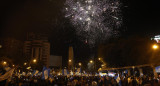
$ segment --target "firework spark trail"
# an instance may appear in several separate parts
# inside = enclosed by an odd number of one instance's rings
[[[94,44],[95,43],[97,39],[104,40],[113,34],[115,30],[116,29],[121,25],[121,21],[120,10],[120,4],[118,0],[66,0],[65,5],[65,17],[70,19],[70,20],[75,27],[78,35],[83,36],[87,39],[88,39],[90,44]]]

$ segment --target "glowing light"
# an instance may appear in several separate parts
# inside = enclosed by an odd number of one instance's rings
[[[102,41],[106,39],[115,34],[117,34],[117,30],[121,24],[122,21],[120,13],[121,12],[120,8],[120,4],[119,0],[66,0],[65,5],[65,17],[69,19],[70,19],[71,23],[76,27],[77,35],[79,35],[83,37],[84,39],[81,40],[85,41],[85,39],[88,39],[88,43],[90,44],[94,44],[97,40],[102,40]]]
[[[106,73],[100,73],[100,76],[106,76],[108,74]]]
[[[91,61],[90,59],[90,63],[93,63],[92,59]]]
[[[83,65],[80,63],[79,63],[78,62],[79,66]]]
[[[5,61],[2,63],[5,65],[8,63]]]
[[[35,59],[32,61],[35,63],[38,61]]]
[[[82,20],[81,16],[79,19]]]
[[[103,69],[101,68],[98,69],[99,71]]]
[[[110,72],[109,71],[108,76],[113,77],[114,77],[116,73]]]
[[[26,61],[24,64],[25,65],[27,65]]]
[[[152,39],[156,41],[158,43],[160,43],[160,35],[157,35],[153,38],[151,38],[152,41]]]
[[[158,49],[158,45],[155,44],[151,47],[154,49]]]
[[[72,60],[69,60],[69,62],[72,62]]]

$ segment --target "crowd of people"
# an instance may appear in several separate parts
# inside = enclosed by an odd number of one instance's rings
[[[7,72],[4,70],[0,70],[0,82],[0,86],[160,86],[160,76],[156,77],[156,78],[152,76],[142,75],[144,76],[136,76],[138,75],[132,76],[128,76],[128,74],[126,73],[122,75],[116,74],[114,76],[104,75],[103,76],[98,74],[92,75],[88,74],[84,75],[81,74],[81,75],[72,74],[74,75],[62,75],[64,74],[58,75],[50,72],[49,70],[45,75],[45,71],[43,70],[44,71],[37,73],[39,72],[33,72],[33,70],[31,74],[31,72],[26,73],[14,70],[15,69],[11,69]],[[8,73],[12,73],[10,77],[4,79],[4,76],[2,79],[1,75],[2,76]],[[14,72],[11,71],[13,70]],[[47,70],[46,68],[45,70]]]
[[[126,76],[121,77],[117,76],[113,77],[105,76],[61,76],[55,76],[57,75],[47,78],[49,79],[45,79],[47,80],[42,79],[42,76],[22,76],[20,77],[13,75],[11,79],[10,80],[6,80],[0,81],[0,86],[160,86],[160,82],[159,78],[154,79],[153,77],[144,76],[142,77]]]

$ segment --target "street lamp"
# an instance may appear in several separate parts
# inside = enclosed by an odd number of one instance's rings
[[[151,47],[155,50],[158,49],[159,46],[155,44]]]
[[[72,61],[73,60],[69,60],[70,64]]]
[[[6,65],[8,63],[5,61],[4,60],[3,65]]]
[[[100,66],[104,67],[104,64],[103,64]]]
[[[32,61],[35,63],[38,61],[35,59]]]
[[[27,65],[26,61],[24,64],[25,65]]]
[[[101,71],[102,69],[103,68],[99,68],[98,71]]]
[[[78,62],[79,66],[83,65],[80,63],[79,63]]]
[[[90,59],[90,63],[93,63],[92,59],[91,61]]]

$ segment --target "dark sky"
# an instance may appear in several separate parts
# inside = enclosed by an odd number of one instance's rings
[[[61,52],[63,49],[67,51],[69,45],[73,45],[78,51],[75,51],[76,55],[81,57],[89,55],[88,53],[83,50],[89,51],[90,50],[89,45],[87,45],[81,42],[75,34],[73,28],[69,24],[67,20],[64,19],[62,11],[64,0],[1,0],[0,5],[0,36],[10,36],[15,37],[18,39],[24,39],[25,37],[26,32],[39,32],[48,33],[49,35],[49,39],[51,43],[51,49],[53,49],[51,53],[54,54],[61,55],[65,53]],[[160,21],[159,23],[160,17],[160,6],[158,2],[158,0],[122,0],[122,6],[123,22],[124,20],[122,27],[124,31],[122,35],[126,36],[135,35],[155,35],[159,34],[160,30]],[[68,24],[67,26],[63,26],[67,24]],[[55,53],[52,52],[57,52]],[[81,54],[83,53],[84,55]]]
[[[62,12],[63,4],[65,0],[2,0],[0,4],[1,8],[0,6],[1,11],[0,18],[1,23],[0,24],[1,31],[1,35],[7,35],[9,34],[20,35],[25,32],[28,31],[37,31],[41,32],[43,31],[47,32],[49,31],[50,33],[50,29],[59,28],[55,24],[59,25],[60,24],[64,21]],[[159,23],[160,17],[160,7],[157,0],[122,0],[122,4],[123,4],[122,8],[123,14],[123,20],[124,20],[123,24],[125,27],[126,33],[133,34],[131,35],[140,34],[147,34],[154,33],[158,34],[158,33],[160,26],[160,21]]]
[[[154,34],[159,34],[160,30],[159,31],[160,25],[160,21],[159,23],[160,17],[160,7],[157,0],[122,0],[127,3],[125,4],[129,7],[125,9],[124,14],[124,23],[127,27],[127,31],[128,33],[133,35],[138,34],[148,35],[152,34],[156,35]]]

